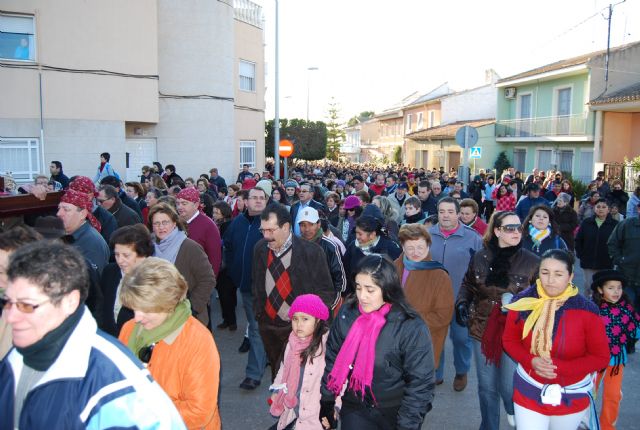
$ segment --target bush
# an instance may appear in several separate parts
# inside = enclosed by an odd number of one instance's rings
[[[508,169],[511,165],[511,164],[506,155],[506,151],[501,151],[503,152],[500,152],[494,164],[494,168],[496,169],[496,176],[497,176],[501,175],[504,170]]]
[[[579,180],[574,180],[576,181],[572,181],[572,190],[573,190],[576,202],[579,202],[582,196],[586,193],[588,186],[589,185]]]

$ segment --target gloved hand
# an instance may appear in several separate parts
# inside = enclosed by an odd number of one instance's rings
[[[320,409],[319,419],[322,423],[322,418],[326,418],[329,424],[329,429],[335,429],[337,426],[337,421],[335,417],[335,401],[333,400],[329,401],[325,400],[321,400],[320,403],[321,408]]]
[[[468,322],[469,318],[468,309],[468,305],[466,301],[462,301],[456,304],[455,314],[456,322],[463,327],[467,327]]]

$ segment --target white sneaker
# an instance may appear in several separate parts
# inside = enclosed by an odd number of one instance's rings
[[[514,415],[507,414],[507,418],[508,424],[512,427],[516,427],[515,419]]]

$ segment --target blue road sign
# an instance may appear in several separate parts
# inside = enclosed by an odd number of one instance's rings
[[[478,146],[474,147],[471,147],[470,150],[470,158],[475,159],[479,159],[481,158],[482,148]]]

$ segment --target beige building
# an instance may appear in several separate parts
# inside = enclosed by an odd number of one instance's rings
[[[264,159],[264,64],[261,8],[246,0],[226,0],[214,2],[157,0],[90,2],[79,0],[4,0],[0,17],[0,104],[0,172],[11,171],[17,180],[28,180],[40,172],[47,172],[50,160],[62,161],[66,174],[94,176],[101,152],[111,152],[111,162],[122,178],[135,179],[143,165],[156,161],[175,164],[181,176],[195,176],[217,165],[223,177],[234,178],[242,161],[261,169]]]

